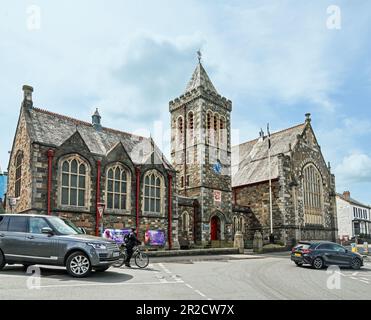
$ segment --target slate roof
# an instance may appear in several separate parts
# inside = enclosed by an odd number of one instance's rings
[[[62,115],[38,108],[33,108],[27,111],[28,122],[30,129],[31,138],[33,142],[37,142],[48,146],[59,147],[70,137],[78,131],[91,153],[103,156],[107,155],[117,144],[122,143],[125,149],[130,156],[134,164],[143,164],[151,162],[151,156],[154,151],[155,163],[162,163],[167,169],[174,170],[159,148],[154,144],[153,140],[121,131],[104,127],[100,130],[96,130],[91,123],[86,122]]]
[[[268,140],[266,136],[264,139],[257,139],[240,144],[232,147],[232,187],[235,187],[252,184],[269,180],[268,159]],[[279,177],[278,166],[278,155],[282,153],[286,155],[289,151],[289,143],[293,148],[297,140],[297,135],[302,134],[306,124],[304,123],[272,134],[271,135],[271,178],[275,179]]]
[[[338,193],[336,193],[338,197],[345,201],[346,201],[355,205],[370,209],[371,207],[368,205],[362,203],[358,201],[351,197],[348,198],[348,199],[343,196],[345,195]]]
[[[207,90],[209,90],[217,94],[217,90],[215,88],[206,72],[201,63],[198,63],[194,72],[191,79],[188,84],[185,92],[189,92],[200,87],[202,87]]]

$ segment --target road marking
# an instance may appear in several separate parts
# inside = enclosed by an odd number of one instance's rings
[[[369,284],[369,281],[367,281],[360,279],[359,281],[364,283]]]
[[[211,300],[213,299],[209,298],[204,294],[200,291],[196,289],[195,289],[190,285],[188,283],[184,282],[181,277],[177,275],[173,275],[171,271],[165,267],[166,266],[162,263],[157,264],[168,274],[171,275],[172,279],[175,279],[175,282],[178,283],[184,283],[187,287],[191,289],[196,293],[201,296],[207,299],[207,300]]]
[[[206,295],[205,295],[201,292],[198,290],[194,290],[194,291],[203,297],[206,297]]]

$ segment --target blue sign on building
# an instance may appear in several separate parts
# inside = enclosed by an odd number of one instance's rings
[[[7,174],[5,173],[0,173],[0,198],[4,199],[4,196],[6,192],[7,188]]]

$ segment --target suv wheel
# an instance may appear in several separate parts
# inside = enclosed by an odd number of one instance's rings
[[[5,258],[1,250],[0,251],[0,269],[1,271],[4,267],[6,263]]]
[[[314,259],[312,264],[315,269],[322,269],[324,266],[322,258],[318,257]]]
[[[81,252],[74,252],[67,258],[66,265],[67,270],[70,275],[74,277],[80,278],[85,277],[90,274],[92,267],[89,259],[85,253]]]
[[[359,270],[361,266],[361,263],[360,259],[356,258],[354,258],[351,263],[351,265],[352,269],[357,270]]]

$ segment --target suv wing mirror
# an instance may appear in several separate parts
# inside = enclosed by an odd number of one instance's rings
[[[41,229],[42,234],[47,234],[52,235],[54,234],[53,230],[49,227],[45,227]]]

